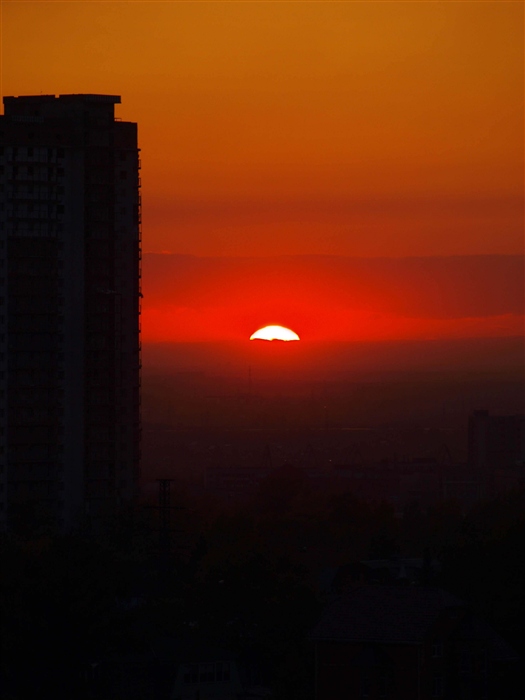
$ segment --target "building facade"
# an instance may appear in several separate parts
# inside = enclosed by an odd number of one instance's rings
[[[525,486],[525,415],[492,415],[486,410],[476,410],[469,416],[468,431],[468,465],[470,470],[476,477],[480,486],[480,495],[485,498],[493,497],[497,494]]]
[[[114,107],[121,97],[102,95],[4,97],[4,114],[0,119],[0,520],[2,529],[47,526],[66,532],[88,521],[103,521],[135,496],[140,457],[140,342],[139,338],[141,234],[139,160],[136,124],[115,120]]]

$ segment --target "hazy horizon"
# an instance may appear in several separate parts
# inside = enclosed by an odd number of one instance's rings
[[[333,341],[303,341],[291,343],[259,341],[185,342],[142,343],[143,374],[198,372],[214,376],[246,376],[247,372],[270,378],[285,375],[289,377],[324,379],[350,377],[361,374],[380,378],[383,374],[424,373],[464,374],[483,373],[508,375],[522,380],[525,376],[525,338],[521,336],[504,338],[486,338],[357,342]]]

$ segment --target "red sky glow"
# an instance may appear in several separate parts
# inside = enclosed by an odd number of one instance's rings
[[[145,342],[241,340],[263,325],[278,324],[295,329],[303,341],[463,338],[523,335],[524,171],[524,4],[517,2],[40,2],[2,2],[2,95],[89,93],[121,94],[118,118],[138,122],[142,164],[143,276],[143,338]]]

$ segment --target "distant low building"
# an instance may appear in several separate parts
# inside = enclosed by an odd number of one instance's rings
[[[218,465],[208,466],[205,471],[205,486],[206,490],[218,496],[229,499],[235,499],[245,497],[255,493],[261,481],[270,473],[268,469],[264,467],[251,467],[242,465],[230,464]]]
[[[98,697],[125,698],[129,700],[228,700],[254,700],[274,697],[268,679],[268,670],[262,665],[257,653],[244,650],[241,654],[222,647],[211,647],[190,641],[171,638],[158,638],[149,643],[142,641],[137,637],[126,651],[122,649],[94,662],[90,661],[85,665],[84,682],[86,690]]]
[[[179,661],[171,694],[171,700],[192,700],[197,697],[221,700],[237,700],[242,694],[242,684],[238,666],[235,657],[232,653],[218,650],[200,650],[200,652],[186,652]]]
[[[434,504],[440,500],[442,492],[441,482],[444,465],[432,458],[414,458],[412,459],[393,459],[367,464],[338,464],[334,466],[334,472],[346,486],[359,497],[366,500],[377,501],[383,500],[392,503],[400,512],[405,504],[412,502],[417,502],[424,506]]]
[[[402,558],[397,557],[386,559],[370,559],[341,565],[334,574],[331,584],[331,591],[340,594],[353,589],[358,584],[369,584],[373,583],[390,584],[419,584],[428,583],[438,575],[441,570],[441,565],[436,559],[414,558]]]

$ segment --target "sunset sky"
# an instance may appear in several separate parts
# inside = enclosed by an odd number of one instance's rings
[[[142,165],[145,340],[198,340],[248,337],[259,326],[279,322],[316,339],[338,340],[523,334],[523,192],[524,3],[516,2],[26,2],[5,0],[2,4],[2,95],[104,93],[122,95],[116,114],[123,119],[138,122]],[[424,277],[429,261],[382,274],[380,261],[367,273],[357,273],[346,258],[427,258],[436,256],[486,256],[491,288],[465,257],[443,263],[434,284]],[[477,303],[465,306],[451,301],[465,296]],[[422,303],[417,302],[423,280]]]

